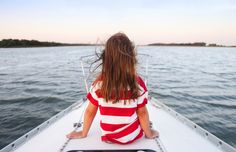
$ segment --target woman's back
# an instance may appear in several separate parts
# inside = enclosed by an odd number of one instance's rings
[[[107,102],[105,98],[101,93],[101,91],[102,81],[99,81],[93,84],[87,96],[87,97],[92,104],[99,107],[101,118],[100,124],[102,133],[102,135],[101,139],[104,141],[108,141],[121,144],[126,144],[130,143],[139,138],[143,135],[143,132],[140,126],[138,118],[136,111],[137,111],[137,108],[141,108],[147,104],[147,96],[148,94],[147,89],[143,81],[140,77],[137,77],[137,83],[140,89],[139,94],[141,95],[137,98],[132,98],[131,92],[130,89],[125,97],[124,93],[120,93],[120,98],[118,102],[114,103],[110,102]],[[114,99],[114,95],[113,97],[112,101]]]

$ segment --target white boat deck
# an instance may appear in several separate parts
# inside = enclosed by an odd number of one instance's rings
[[[143,138],[138,140],[131,144],[127,145],[110,144],[102,142],[100,138],[101,132],[100,133],[99,115],[99,111],[93,123],[87,138],[81,139],[76,139],[70,140],[63,150],[65,152],[72,150],[102,150],[135,149],[149,149],[160,152],[221,152],[236,152],[236,150],[224,142],[215,137],[215,136],[204,130],[189,120],[173,111],[168,107],[160,103],[154,99],[152,99],[152,102],[149,102],[148,107],[150,119],[153,123],[154,128],[160,132],[159,144],[160,142],[162,150],[156,141],[157,140]],[[61,151],[61,149],[67,140],[66,135],[74,129],[73,124],[79,121],[80,117],[82,114],[86,104],[85,104],[79,108],[75,108],[71,110],[59,119],[44,128],[40,128],[38,132],[30,138],[23,142],[16,141],[4,148],[0,152],[12,151],[17,152],[56,152]],[[28,137],[27,134],[20,139]]]

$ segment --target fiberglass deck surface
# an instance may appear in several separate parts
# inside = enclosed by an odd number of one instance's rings
[[[169,152],[200,152],[204,151],[211,152],[218,152],[222,151],[218,147],[189,127],[181,122],[171,115],[164,110],[153,106],[149,102],[148,107],[150,119],[153,123],[155,129],[157,129],[160,133],[160,139],[163,144],[165,149]],[[73,124],[78,121],[86,105],[86,104],[80,108],[76,109],[72,111],[33,137],[28,141],[15,150],[15,152],[56,152],[60,150],[67,139],[65,135],[73,130]],[[138,140],[131,144],[127,145],[110,144],[102,142],[100,138],[101,132],[99,127],[99,111],[93,123],[89,133],[88,137],[83,139],[75,139],[71,140],[65,148],[64,151],[77,150],[95,150],[101,149],[105,150],[112,149],[151,149],[156,151],[160,151],[155,140],[151,139],[142,138]]]

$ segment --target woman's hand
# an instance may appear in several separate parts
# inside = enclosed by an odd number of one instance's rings
[[[77,132],[75,131],[72,132],[65,136],[68,137],[66,138],[73,139],[84,138],[88,135],[84,135],[82,131]]]
[[[67,138],[72,139],[84,138],[88,136],[87,135],[88,133],[94,118],[97,112],[98,108],[98,106],[93,105],[90,101],[87,107],[84,115],[83,128],[82,130],[84,131],[77,131],[79,132],[73,131],[67,135],[66,136]]]
[[[151,139],[155,139],[153,138],[159,137],[159,132],[153,129],[151,129],[150,134],[146,135],[146,138]]]

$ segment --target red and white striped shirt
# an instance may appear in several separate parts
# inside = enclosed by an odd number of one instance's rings
[[[120,144],[126,144],[130,143],[143,136],[143,132],[140,125],[137,114],[136,113],[137,109],[146,105],[148,100],[148,92],[145,84],[143,80],[139,77],[138,76],[137,81],[141,90],[139,98],[133,99],[125,97],[121,98],[118,103],[106,102],[105,100],[102,96],[100,92],[101,86],[102,81],[97,82],[96,84],[91,86],[90,92],[87,95],[87,97],[92,104],[99,107],[101,117],[100,124],[102,132],[102,136],[101,137],[102,141],[108,141]],[[124,104],[124,100],[131,100],[130,102],[126,102],[126,104]]]

